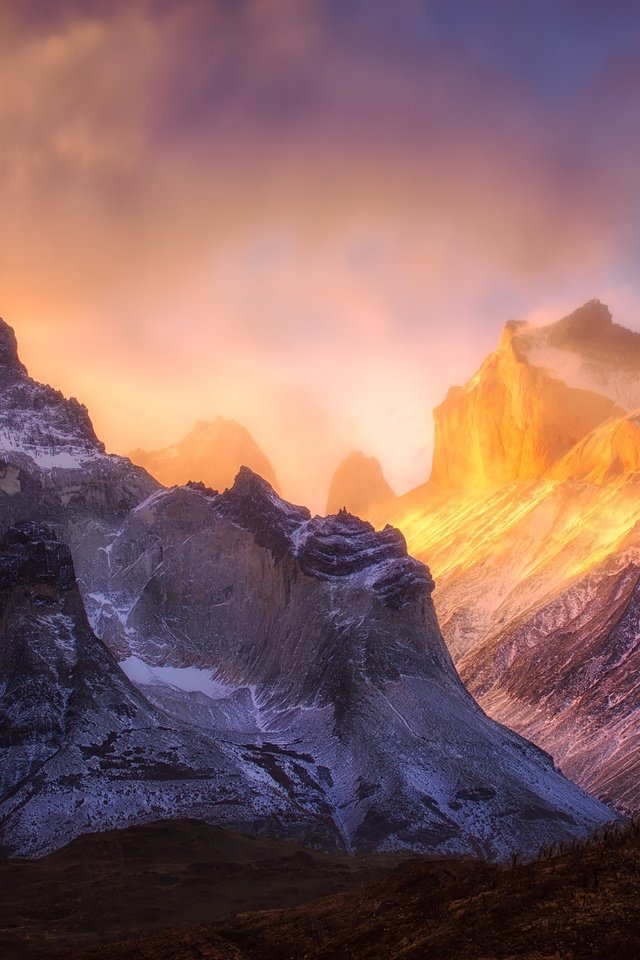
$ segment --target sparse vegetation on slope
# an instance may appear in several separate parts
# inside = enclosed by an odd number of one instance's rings
[[[513,863],[506,867],[471,861],[413,861],[397,869],[391,876],[346,893],[330,896],[293,909],[237,914],[211,925],[159,933],[112,944],[47,955],[72,960],[222,960],[421,960],[432,957],[444,960],[635,960],[640,956],[640,825],[636,822],[624,827],[605,827],[587,842],[544,850],[536,861],[526,864]]]

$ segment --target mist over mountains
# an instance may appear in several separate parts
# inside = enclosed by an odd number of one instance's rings
[[[223,490],[231,486],[240,467],[245,465],[261,476],[277,489],[277,480],[272,466],[246,429],[234,421],[218,417],[210,422],[198,421],[192,431],[178,443],[158,451],[133,450],[129,455],[132,462],[143,467],[165,486],[185,484],[190,480],[197,480],[217,490]]]
[[[237,829],[347,851],[410,850],[506,857],[514,850],[534,852],[543,841],[579,836],[614,814],[557,773],[549,756],[487,718],[462,686],[442,640],[430,596],[434,586],[427,567],[409,556],[402,535],[390,526],[381,531],[345,512],[322,519],[280,499],[267,482],[245,467],[222,495],[200,483],[165,489],[126,459],[106,455],[82,406],[31,380],[18,359],[13,332],[4,324],[2,381],[18,431],[3,430],[1,517],[9,531],[4,544],[4,667],[2,705],[7,731],[0,822],[4,852],[34,856],[55,848],[79,833],[172,816],[193,816]]]

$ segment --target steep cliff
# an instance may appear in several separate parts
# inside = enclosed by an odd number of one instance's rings
[[[512,325],[498,353],[489,357],[456,406],[457,436],[462,445],[465,413],[469,413],[473,455],[462,451],[472,483],[459,474],[457,485],[432,484],[405,497],[374,518],[391,522],[405,533],[412,555],[428,559],[438,585],[434,598],[445,639],[467,685],[487,711],[550,751],[570,777],[627,808],[640,806],[636,747],[638,699],[636,639],[640,626],[635,613],[634,573],[640,556],[640,436],[634,405],[640,402],[640,336],[613,323],[608,308],[592,300],[576,312],[545,328]],[[512,412],[514,370],[519,378],[518,408],[531,414],[508,422],[516,437],[505,445],[504,398],[508,395]],[[588,417],[569,419],[577,441],[567,450],[567,402],[586,397]],[[529,458],[523,476],[521,451],[534,449],[531,439],[540,436],[535,448],[543,456]],[[484,424],[491,423],[496,445],[480,443]],[[589,429],[591,412],[612,415]],[[541,417],[535,416],[542,399],[551,404]],[[440,452],[456,451],[452,435]],[[604,391],[595,403],[595,388]]]
[[[432,481],[442,488],[473,492],[502,485],[513,480],[539,478],[580,439],[605,420],[624,411],[612,399],[595,391],[590,382],[582,386],[569,385],[531,359],[534,352],[524,348],[531,345],[532,337],[521,324],[511,322],[506,325],[498,350],[487,358],[473,378],[463,387],[452,388],[443,403],[434,411],[435,431]],[[577,319],[573,318],[571,329],[591,322],[590,312],[581,315],[579,311]]]
[[[254,743],[238,744],[176,722],[144,699],[89,627],[76,583],[70,552],[45,525],[24,523],[11,527],[0,547],[0,851],[5,855],[39,855],[84,832],[148,820],[187,815],[246,830],[299,837],[303,841],[332,847],[342,842],[321,789],[305,771],[309,762],[292,750],[285,761],[299,768],[307,779],[303,797],[283,788],[277,777],[264,776],[272,755]]]

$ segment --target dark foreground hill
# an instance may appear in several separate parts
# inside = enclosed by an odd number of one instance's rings
[[[194,820],[169,820],[79,837],[60,850],[38,860],[0,861],[0,959],[37,960],[90,945],[153,933],[163,929],[187,928],[231,916],[238,911],[292,907],[327,894],[343,891],[389,874],[402,859],[397,856],[378,855],[364,858],[309,851],[282,841],[251,838]]]
[[[208,885],[203,864],[178,867],[179,856],[164,876],[161,868],[143,859],[155,850],[166,860],[167,835],[184,839],[191,827],[155,825],[99,838],[85,838],[40,862],[4,866],[3,870],[43,871],[38,889],[44,889],[43,879],[55,865],[59,884],[58,901],[78,893],[73,887],[83,869],[101,870],[97,857],[80,865],[69,854],[81,844],[94,844],[97,855],[102,842],[110,876],[111,898],[95,897],[91,921],[87,919],[87,898],[79,902],[76,927],[71,904],[56,931],[50,930],[47,949],[38,953],[32,927],[32,949],[18,954],[5,950],[2,956],[67,960],[302,960],[422,960],[636,960],[640,955],[640,827],[636,822],[623,829],[605,827],[592,840],[544,852],[534,863],[500,866],[469,860],[411,860],[374,882],[297,907],[242,913],[237,910],[225,919],[189,927],[185,925],[194,914],[182,917],[182,927],[172,922],[171,907],[201,883],[200,898],[208,888],[212,918],[229,909],[234,895],[249,905],[262,895],[282,904],[310,896],[315,884],[350,884],[372,866],[372,861],[350,861],[297,854],[265,858],[251,841],[224,838],[223,831],[213,832],[203,849],[214,849],[228,871],[234,856],[240,862],[225,901],[218,900],[224,885]],[[107,935],[112,928],[118,870],[128,875],[119,906],[130,897],[135,908],[154,890],[155,917],[141,911],[136,934],[120,942],[80,947],[80,936],[86,941],[91,922]],[[128,842],[139,853],[135,864],[118,863],[113,851],[124,851]],[[42,937],[47,922],[44,909],[36,932]],[[392,862],[376,861],[372,869],[389,870]],[[132,894],[136,871],[143,888]],[[19,918],[15,910],[11,917],[5,910],[4,925]],[[158,832],[158,845],[148,843],[153,830]],[[188,855],[191,842],[187,837],[184,853]],[[10,944],[5,928],[3,946]],[[71,946],[74,928],[77,946]]]

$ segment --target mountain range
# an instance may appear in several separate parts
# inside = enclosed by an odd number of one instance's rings
[[[435,413],[435,450],[430,482],[370,514],[374,522],[391,522],[404,532],[412,555],[428,560],[436,580],[435,604],[447,645],[465,683],[487,712],[551,752],[565,773],[581,785],[625,810],[636,810],[640,802],[640,758],[637,717],[640,706],[640,527],[640,335],[615,324],[607,307],[594,299],[560,320],[544,327],[508,322],[498,347],[465,386],[452,389]]]
[[[380,531],[345,511],[322,519],[281,499],[268,482],[245,467],[222,495],[200,482],[167,489],[125,458],[106,455],[83,406],[30,379],[19,360],[14,332],[4,323],[0,328],[0,521],[6,533],[0,548],[0,711],[2,716],[0,842],[4,856],[39,856],[86,832],[185,815],[253,834],[295,840],[314,847],[352,852],[409,850],[504,859],[514,851],[531,856],[541,844],[580,836],[615,815],[560,774],[547,754],[485,715],[461,683],[442,638],[431,597],[433,582],[426,565],[408,555],[403,535],[390,526]]]

